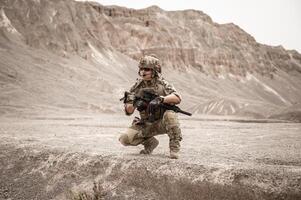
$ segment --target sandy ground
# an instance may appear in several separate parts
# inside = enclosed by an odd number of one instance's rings
[[[180,198],[199,199],[239,199],[243,197],[247,199],[294,199],[301,197],[301,124],[262,120],[250,121],[243,119],[225,119],[218,117],[195,116],[189,118],[181,115],[180,119],[183,136],[182,147],[179,160],[169,160],[168,155],[168,138],[166,134],[158,136],[160,144],[150,157],[137,154],[142,147],[124,147],[118,141],[118,136],[125,131],[133,118],[114,114],[92,115],[69,115],[20,118],[0,118],[1,172],[0,176],[3,181],[0,186],[0,199],[26,199],[30,193],[30,198],[60,199],[73,198],[65,194],[66,189],[73,191],[80,191],[89,190],[93,182],[99,181],[100,187],[111,188],[103,195],[109,199],[158,199]],[[35,189],[34,182],[37,178],[31,176],[38,170],[44,181],[39,184],[46,185],[35,192],[25,192],[29,190],[17,184],[16,176],[31,174],[30,179],[22,180],[28,184],[32,184]],[[173,197],[174,192],[167,189],[164,193],[160,187],[146,184],[145,173],[150,181],[157,177],[165,177],[163,186],[176,184],[179,190],[184,189],[182,184],[186,185],[185,192]],[[131,176],[138,168],[142,174],[133,176],[139,179],[139,187],[135,186],[137,179],[131,179],[116,185],[116,180]],[[54,172],[51,167],[43,167],[46,161],[56,163],[64,163],[65,168],[55,168],[59,171]],[[93,172],[95,162],[100,159],[105,163],[104,171]],[[53,177],[62,172],[77,173],[75,177],[67,178],[63,176],[54,179]],[[66,168],[68,164],[65,157],[72,157],[72,165],[81,166],[77,170]],[[49,189],[50,185],[57,187],[58,180],[65,182],[63,188],[54,190]],[[143,192],[137,196],[140,190],[145,192],[144,188],[152,188],[150,193]],[[197,195],[191,195],[203,190],[203,196]],[[216,195],[216,190],[229,196]],[[86,166],[84,172],[89,174],[82,175],[82,166]],[[205,182],[215,185],[203,187]],[[27,161],[20,162],[24,157],[29,157]],[[146,171],[141,169],[141,165],[146,166]],[[237,193],[237,190],[246,192]],[[120,170],[125,173],[120,175]],[[115,167],[120,163],[120,167]],[[14,185],[14,189],[10,188]]]

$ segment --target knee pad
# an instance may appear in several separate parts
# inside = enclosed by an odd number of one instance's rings
[[[122,134],[119,138],[120,143],[125,146],[128,146],[130,144],[129,139],[127,135],[128,134]]]
[[[177,141],[181,141],[182,139],[182,135],[181,130],[178,126],[174,126],[172,127],[168,127],[167,133],[171,141],[172,140]]]

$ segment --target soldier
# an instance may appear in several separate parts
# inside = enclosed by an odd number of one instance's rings
[[[161,134],[167,134],[169,138],[170,158],[175,159],[179,157],[178,153],[180,149],[180,142],[182,139],[181,131],[177,115],[173,110],[163,110],[160,106],[161,103],[174,105],[181,103],[181,97],[177,92],[174,87],[161,77],[161,66],[157,57],[153,55],[146,55],[140,59],[139,66],[138,64],[139,69],[138,73],[141,77],[141,79],[137,79],[137,82],[131,87],[130,91],[124,101],[124,108],[126,115],[130,115],[137,109],[140,114],[140,119],[136,117],[131,125],[127,130],[127,132],[119,137],[119,141],[126,146],[136,146],[140,144],[144,145],[144,149],[140,151],[140,154],[151,154],[154,149],[158,146],[159,142],[154,136]],[[137,98],[142,97],[145,91],[153,91],[158,96],[147,104],[141,100],[137,100]]]

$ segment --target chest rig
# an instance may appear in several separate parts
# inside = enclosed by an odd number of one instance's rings
[[[159,80],[155,79],[151,79],[153,80],[146,81],[142,81],[137,88],[136,93],[135,91],[136,96],[143,98],[149,93],[153,93],[154,95],[161,96],[166,96],[166,93],[164,89],[164,86]],[[155,121],[161,119],[163,115],[165,110],[160,108],[158,108],[152,115],[152,121]],[[150,120],[150,114],[147,109],[144,110],[140,111],[140,116],[141,120],[148,121]]]

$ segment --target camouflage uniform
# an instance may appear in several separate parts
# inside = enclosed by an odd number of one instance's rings
[[[145,123],[140,123],[141,121],[135,119],[132,124],[128,129],[126,133],[120,136],[119,140],[123,145],[128,146],[136,146],[140,144],[144,145],[146,151],[148,151],[143,153],[151,153],[153,149],[158,145],[158,141],[153,137],[160,134],[168,134],[169,138],[169,147],[172,152],[179,152],[180,148],[180,142],[182,138],[180,127],[177,115],[174,111],[166,110],[160,118],[154,122],[150,122],[146,121],[149,117],[147,112],[145,110],[140,112],[140,119]],[[130,90],[130,92],[133,96],[136,95],[140,95],[145,90],[151,89],[151,90],[155,91],[157,95],[162,96],[166,96],[170,94],[173,94],[177,96],[181,99],[180,95],[176,92],[175,88],[162,78],[156,77],[148,81],[139,79]],[[131,99],[129,99],[129,103],[133,103]],[[158,111],[160,116],[160,111]]]

